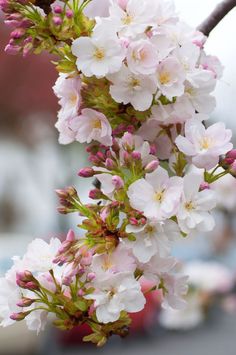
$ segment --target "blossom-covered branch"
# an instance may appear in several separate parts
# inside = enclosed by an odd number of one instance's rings
[[[205,34],[208,37],[210,33],[233,8],[236,7],[236,0],[224,0],[217,5],[213,12],[209,15],[207,19],[198,26],[198,30]]]
[[[131,321],[130,314],[143,310],[146,300],[143,285],[146,281],[165,308],[182,309],[186,303],[184,297],[187,291],[187,277],[181,273],[180,262],[171,255],[172,244],[177,239],[190,236],[194,233],[211,231],[215,224],[212,213],[217,201],[211,184],[228,174],[236,175],[236,153],[231,142],[232,132],[219,122],[207,127],[202,123],[208,119],[216,104],[213,94],[218,79],[222,77],[222,66],[217,58],[204,52],[205,35],[180,21],[172,2],[163,0],[92,0],[54,1],[47,12],[27,0],[0,0],[1,6],[6,15],[6,23],[14,27],[6,49],[9,53],[36,54],[44,50],[57,55],[56,68],[60,73],[53,89],[61,104],[56,125],[61,145],[76,142],[88,144],[87,149],[89,164],[78,172],[80,178],[95,177],[101,186],[89,191],[90,203],[84,204],[74,186],[56,190],[60,203],[57,211],[62,214],[75,213],[81,216],[78,234],[70,229],[63,243],[54,237],[48,243],[40,239],[33,240],[22,258],[14,257],[12,267],[0,281],[0,312],[2,327],[24,319],[30,329],[39,331],[44,328],[49,312],[55,316],[54,324],[61,329],[69,329],[86,324],[90,327],[91,334],[83,340],[102,346],[112,334],[126,336]]]

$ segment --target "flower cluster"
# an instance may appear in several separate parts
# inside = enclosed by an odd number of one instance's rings
[[[59,212],[64,214],[78,212],[83,218],[79,227],[85,232],[77,238],[71,230],[63,244],[53,238],[49,244],[40,240],[33,241],[23,259],[15,258],[13,267],[0,282],[4,285],[0,294],[0,308],[3,326],[25,318],[30,329],[43,329],[48,312],[56,316],[54,324],[62,329],[70,329],[76,325],[89,324],[92,333],[84,339],[102,346],[111,334],[126,335],[130,320],[129,314],[143,310],[146,301],[142,286],[144,279],[150,283],[150,292],[157,290],[164,307],[181,308],[185,305],[184,296],[187,291],[187,277],[180,273],[180,264],[171,254],[172,243],[177,239],[199,232],[211,231],[214,227],[214,220],[211,213],[217,202],[211,184],[230,172],[233,176],[236,156],[230,141],[232,133],[221,122],[206,128],[205,121],[216,105],[212,93],[223,69],[217,58],[205,54],[204,45],[206,38],[203,34],[190,28],[179,20],[172,2],[163,0],[119,0],[103,1],[105,7],[98,6],[97,0],[55,2],[45,11],[27,1],[16,7],[19,2],[4,0],[1,5],[9,20],[13,10],[27,17],[31,10],[31,32],[35,39],[38,35],[42,43],[32,47],[37,54],[40,48],[59,55],[57,66],[59,76],[53,89],[59,100],[60,109],[56,126],[60,134],[59,143],[66,144],[76,141],[89,144],[87,148],[91,165],[82,169],[78,175],[83,178],[94,177],[96,187],[89,192],[91,204],[83,204],[73,186],[56,192],[60,200]],[[21,52],[24,47],[21,40],[18,44]],[[39,36],[43,26],[45,38]],[[9,303],[8,292],[14,299]]]

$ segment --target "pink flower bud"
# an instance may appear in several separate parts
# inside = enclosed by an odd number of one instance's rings
[[[54,16],[52,19],[52,20],[54,24],[54,25],[59,26],[61,25],[63,21],[62,20],[59,16]]]
[[[53,8],[53,12],[57,14],[61,14],[62,12],[63,11],[61,6],[59,5],[55,5]]]
[[[30,299],[30,298],[23,297],[17,304],[18,307],[28,307],[32,305],[35,301],[34,299]]]
[[[68,19],[71,19],[72,18],[74,14],[72,10],[71,9],[67,9],[66,11],[66,15]]]
[[[156,155],[157,153],[157,149],[155,144],[152,144],[150,147],[150,154],[152,155]]]
[[[21,47],[17,45],[14,45],[9,43],[5,48],[4,50],[7,54],[14,55],[18,54],[21,51]]]
[[[89,177],[93,177],[95,173],[95,172],[91,167],[88,167],[81,169],[78,174],[81,177],[87,178]]]
[[[236,159],[234,162],[230,167],[230,174],[234,176],[235,178],[236,176]]]
[[[120,176],[116,175],[112,177],[112,182],[116,189],[120,189],[124,187],[124,182]]]
[[[66,241],[70,242],[74,242],[75,240],[75,234],[73,230],[71,229],[70,229],[67,234],[66,239]]]
[[[91,272],[89,274],[88,272],[87,279],[89,281],[93,281],[96,277],[95,273]]]
[[[130,224],[136,226],[140,225],[139,224],[138,220],[136,218],[132,217],[129,219]]]
[[[234,149],[232,150],[226,154],[226,158],[228,158],[236,160],[236,149]]]
[[[82,296],[80,297],[84,296],[85,293],[81,288],[78,292],[78,296]]]
[[[10,319],[14,320],[15,321],[19,321],[24,320],[27,315],[29,315],[30,311],[26,312],[22,312],[16,313],[11,314]]]
[[[151,173],[153,172],[158,168],[159,164],[159,160],[154,160],[152,161],[146,165],[145,170],[146,173]]]
[[[141,153],[137,151],[133,151],[131,154],[132,159],[136,160],[140,160],[141,158]]]
[[[99,199],[103,199],[101,198],[105,197],[101,191],[102,190],[96,189],[92,189],[94,190],[90,190],[89,194],[89,198],[96,200]]]
[[[211,188],[210,187],[209,183],[205,182],[202,182],[200,186],[200,191],[206,190]]]
[[[116,168],[116,164],[111,158],[107,158],[105,162],[105,165],[107,169],[112,170]]]

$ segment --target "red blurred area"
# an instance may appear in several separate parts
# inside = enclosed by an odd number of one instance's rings
[[[56,120],[57,101],[53,93],[52,88],[57,76],[57,73],[54,67],[50,62],[53,58],[51,58],[45,54],[37,56],[32,54],[25,58],[20,55],[13,56],[5,54],[4,48],[8,41],[9,37],[10,29],[3,25],[3,19],[0,13],[0,97],[0,112],[1,122],[6,116],[9,117],[11,115],[19,117],[26,116],[36,112],[47,112],[52,113]]]

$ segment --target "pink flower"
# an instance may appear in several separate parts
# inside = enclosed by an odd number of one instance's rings
[[[101,113],[92,109],[87,108],[82,110],[81,115],[76,118],[72,123],[71,128],[78,133],[76,133],[75,139],[81,143],[86,143],[84,142],[90,143],[93,139],[109,147],[112,143],[112,130],[110,124],[105,116]]]
[[[147,218],[160,220],[164,220],[171,217],[175,215],[178,209],[179,204],[182,191],[182,179],[178,177],[173,177],[169,178],[167,171],[161,167],[160,167],[152,173],[146,175],[145,179],[141,179],[131,184],[128,190],[128,196],[132,207],[142,212]]]
[[[232,135],[231,130],[225,129],[225,125],[222,123],[217,123],[213,125],[206,129],[202,123],[195,119],[193,119],[186,122],[185,129],[185,136],[178,136],[175,141],[178,148],[182,152],[188,156],[192,157],[192,161],[195,166],[199,168],[209,169],[213,168],[218,164],[219,160],[219,156],[226,153],[231,150],[234,146],[230,142]]]
[[[155,71],[158,63],[157,52],[155,47],[150,41],[144,40],[140,39],[142,40],[136,41],[131,43],[128,49],[127,56],[127,60],[128,66],[131,71],[136,74],[146,74],[144,75],[153,74]]]

